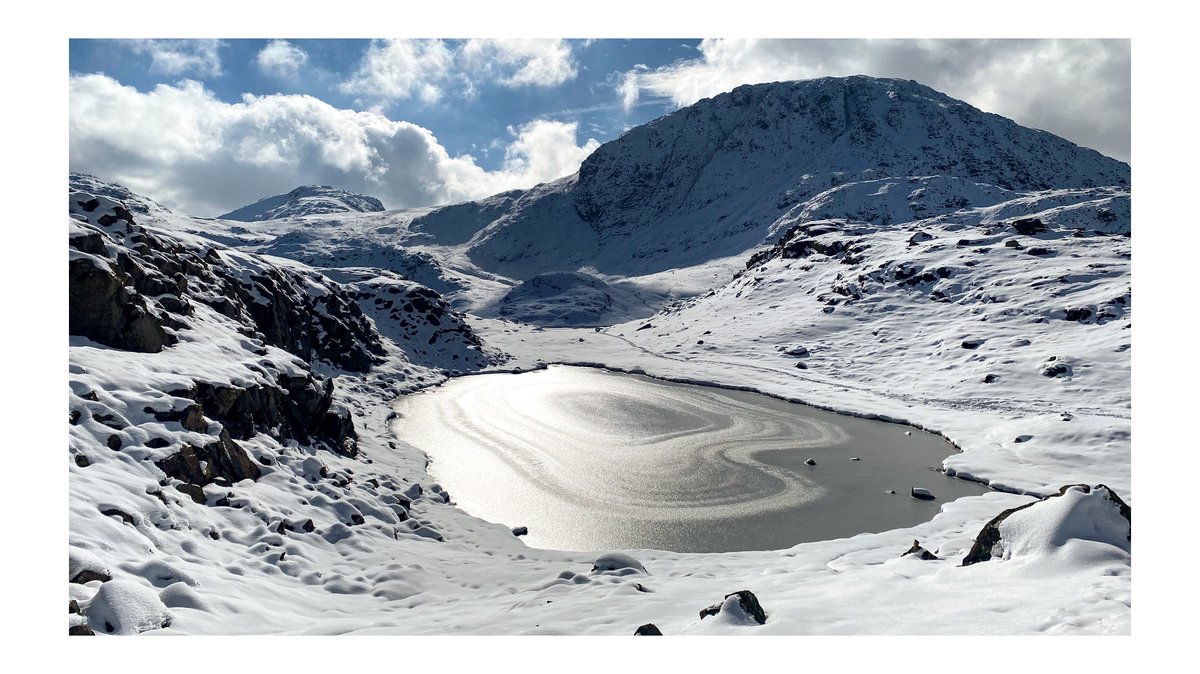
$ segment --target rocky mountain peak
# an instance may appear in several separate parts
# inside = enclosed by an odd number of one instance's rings
[[[354,193],[341,188],[325,185],[310,185],[298,187],[285,194],[267,197],[249,205],[219,216],[222,219],[250,222],[310,215],[352,212],[377,212],[385,210],[383,204],[376,198]]]

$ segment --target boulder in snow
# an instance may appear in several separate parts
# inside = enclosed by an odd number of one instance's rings
[[[913,544],[910,549],[901,555],[902,557],[912,555],[921,560],[930,561],[940,560],[939,557],[922,546],[919,542],[919,540],[914,539]]]
[[[112,577],[111,572],[105,564],[95,555],[89,551],[81,548],[69,547],[69,576],[70,582],[84,584],[92,581],[109,582]]]
[[[703,619],[710,616],[720,616],[727,622],[738,624],[765,624],[767,617],[756,596],[749,590],[741,590],[733,593],[726,595],[723,602],[708,607],[700,611],[700,618]]]
[[[633,635],[638,636],[662,636],[663,634],[659,628],[654,623],[648,623],[638,627]]]
[[[93,629],[111,634],[135,634],[168,626],[173,618],[154,590],[149,587],[130,580],[113,580],[102,585],[88,607],[87,612],[89,623]]]
[[[1024,235],[1033,235],[1047,231],[1047,228],[1041,220],[1037,218],[1022,218],[1014,221],[1008,224],[1019,234]]]
[[[1046,553],[1076,539],[1106,543],[1129,553],[1131,542],[1131,508],[1106,485],[1065,485],[1057,494],[1002,512],[984,526],[961,565],[966,566],[995,559],[1003,560]]]

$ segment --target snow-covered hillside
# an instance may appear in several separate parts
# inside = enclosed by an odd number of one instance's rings
[[[886,177],[946,176],[991,186],[978,193],[960,191],[964,206],[995,203],[997,189],[1023,191],[1074,187],[1129,186],[1129,166],[1053,135],[1023,127],[911,81],[854,77],[745,86],[700,102],[632,130],[601,147],[585,160],[577,175],[503,200],[482,200],[472,213],[453,206],[463,224],[492,218],[470,247],[471,259],[481,267],[518,278],[561,269],[563,264],[588,264],[605,273],[632,275],[686,266],[757,245],[777,228],[778,219],[816,194],[844,184]]]
[[[377,198],[356,194],[337,187],[312,185],[298,187],[287,193],[268,197],[220,216],[221,219],[251,222],[319,214],[350,212],[377,212],[385,210],[383,205]]]
[[[186,217],[93,176],[71,175],[71,629],[118,633],[426,633],[630,634],[649,623],[669,634],[859,633],[1129,633],[1131,617],[1131,239],[1129,166],[969,106],[913,82],[856,77],[740,87],[632,130],[597,150],[576,174],[536,187],[435,210],[317,213],[250,222]],[[992,486],[990,493],[944,503],[935,519],[909,528],[770,551],[700,554],[645,550],[580,553],[528,548],[506,523],[486,523],[464,512],[431,476],[425,455],[391,436],[391,400],[458,374],[539,369],[549,363],[574,363],[753,390],[858,415],[901,420],[941,433],[964,450],[943,462],[945,472]]]

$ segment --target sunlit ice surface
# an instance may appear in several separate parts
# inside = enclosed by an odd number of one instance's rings
[[[901,425],[846,416],[754,393],[671,382],[589,368],[554,366],[534,373],[463,376],[436,388],[398,400],[393,428],[399,438],[429,454],[431,474],[463,510],[486,520],[530,529],[526,541],[531,546],[564,550],[659,549],[686,552],[780,549],[798,544],[912,525],[932,518],[942,502],[987,491],[985,486],[944,476],[935,470],[957,449],[937,435]],[[930,489],[937,499],[923,502],[909,496],[912,486]]]

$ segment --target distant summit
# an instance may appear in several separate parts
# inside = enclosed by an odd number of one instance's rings
[[[251,222],[310,215],[352,212],[377,212],[386,210],[383,205],[377,198],[358,194],[332,186],[301,186],[285,194],[268,197],[251,204],[219,216],[222,219]]]

